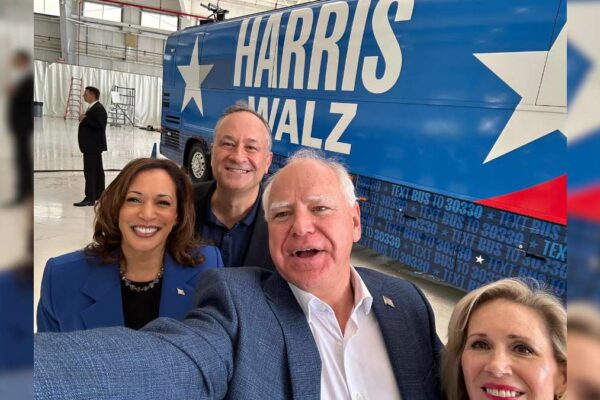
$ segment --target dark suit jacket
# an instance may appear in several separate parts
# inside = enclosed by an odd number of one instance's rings
[[[37,331],[57,331],[61,332],[111,326],[124,326],[124,320],[119,267],[117,263],[101,264],[99,258],[90,258],[82,250],[50,259],[47,263],[42,278],[41,296],[37,312]],[[159,310],[159,316],[183,319],[193,305],[195,291],[201,275],[205,270],[223,267],[219,250],[212,246],[206,246],[201,249],[201,253],[206,258],[204,263],[194,267],[180,265],[168,255],[165,258],[164,271]],[[186,295],[178,295],[178,289],[182,289]]]
[[[33,306],[33,266],[20,266],[19,268],[4,271],[0,271],[0,376],[15,370],[31,369],[33,365],[33,319],[30,311]]]
[[[9,101],[9,112],[8,114],[10,127],[11,132],[18,137],[27,134],[33,134],[33,103],[34,81],[33,73],[29,73],[16,85],[15,90],[11,95]]]
[[[262,185],[258,197],[259,205],[256,217],[254,223],[250,243],[247,244],[247,250],[242,265],[247,266],[255,266],[275,270],[275,268],[269,252],[268,235],[268,229],[261,203],[262,195]],[[194,184],[194,203],[196,215],[196,232],[201,233],[201,227],[204,223],[208,207],[210,203],[209,193],[213,193],[216,186],[216,180]]]
[[[107,150],[106,132],[107,118],[107,114],[105,109],[101,103],[97,101],[86,113],[86,117],[80,122],[78,132],[78,142],[81,153],[100,153]]]
[[[229,268],[210,271],[203,275],[200,286],[202,293],[199,308],[193,310],[183,322],[162,318],[153,321],[140,331],[116,328],[59,334],[37,334],[36,339],[34,392],[37,399],[72,399],[76,398],[117,399],[215,399],[274,400],[278,399],[319,400],[320,394],[321,360],[308,323],[287,282],[274,272],[258,268]],[[442,346],[436,334],[433,314],[424,296],[412,283],[374,271],[357,268],[374,299],[372,309],[379,323],[402,398],[409,400],[441,399],[438,374],[439,357]],[[395,307],[385,305],[382,295],[392,300]]]

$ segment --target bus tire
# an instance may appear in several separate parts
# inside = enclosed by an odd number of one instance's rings
[[[188,174],[193,182],[202,182],[210,179],[210,165],[209,158],[205,151],[203,147],[200,143],[194,143],[190,149],[189,154],[187,158],[187,168]]]

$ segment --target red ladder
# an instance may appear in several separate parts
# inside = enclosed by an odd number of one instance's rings
[[[79,78],[72,77],[71,79],[67,101],[66,107],[65,108],[64,119],[79,119],[79,116],[82,111],[83,80]]]

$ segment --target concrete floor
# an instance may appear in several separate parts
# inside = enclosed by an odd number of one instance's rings
[[[35,192],[34,205],[34,257],[35,279],[34,283],[35,305],[39,299],[39,293],[43,269],[48,258],[79,249],[91,241],[93,217],[93,207],[76,208],[71,204],[84,198],[83,160],[77,145],[77,121],[45,117],[35,119],[34,162],[35,169],[34,178]],[[367,249],[357,249],[353,254],[353,264],[370,267],[414,281],[425,293],[432,305],[436,316],[437,331],[441,339],[445,342],[447,325],[453,306],[463,294],[459,291],[406,272],[399,263],[378,255]],[[159,132],[149,132],[135,128],[123,128],[109,127],[107,131],[108,152],[103,153],[107,186],[125,164],[132,159],[139,157],[150,156],[153,144],[159,142],[160,136]]]

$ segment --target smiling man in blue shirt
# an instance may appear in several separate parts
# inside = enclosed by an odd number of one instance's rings
[[[225,267],[252,266],[274,269],[268,250],[268,234],[263,212],[259,205],[262,197],[261,181],[268,170],[272,160],[270,127],[261,115],[241,102],[225,110],[215,126],[211,158],[211,166],[215,180],[196,184],[195,189],[196,227],[202,238],[209,241],[220,248]]]

